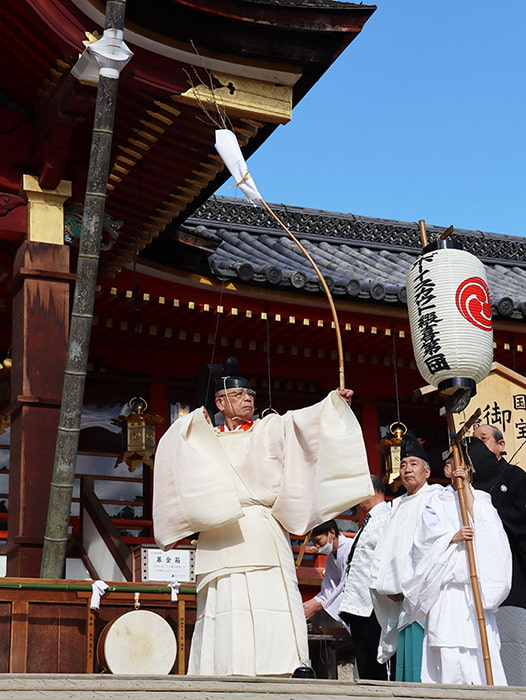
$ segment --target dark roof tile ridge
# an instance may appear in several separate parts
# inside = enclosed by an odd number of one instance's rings
[[[340,0],[243,0],[249,4],[272,5],[280,5],[292,7],[297,7],[303,9],[307,8],[318,9],[335,9],[348,10],[356,8],[365,9],[372,7],[377,7],[374,5],[365,5],[362,3],[357,3]]]
[[[331,210],[317,209],[282,203],[268,203],[271,208],[289,213],[300,213],[319,216],[326,218],[348,220],[360,222],[374,223],[418,230],[419,226],[418,221],[411,221],[388,219]],[[466,229],[454,227],[454,235],[488,238],[521,243],[526,243],[526,238],[507,234],[485,231],[478,229]],[[227,204],[239,206],[254,207],[245,200],[229,197],[215,196],[216,199]],[[426,232],[440,234],[449,227],[426,223]],[[415,241],[415,247],[419,247],[419,237]]]
[[[418,223],[385,219],[276,203],[268,204],[278,215],[282,214],[286,224],[294,235],[313,241],[324,241],[331,242],[344,241],[353,248],[363,244],[372,249],[390,249],[399,253],[403,251],[418,254],[421,250]],[[249,229],[256,234],[264,232],[270,236],[282,236],[283,231],[270,216],[259,207],[253,205],[244,200],[234,198],[214,196],[198,209],[187,221],[197,224],[202,223],[205,215],[207,227],[214,228],[213,220],[220,224],[216,209],[221,209],[224,217],[229,210],[229,226],[233,229]],[[526,266],[526,238],[482,231],[454,228],[453,237],[463,243],[466,250],[475,254],[484,262],[491,263],[497,260],[503,265]],[[431,242],[447,228],[426,224],[426,231]],[[327,222],[348,223],[352,230],[342,229],[331,233]],[[256,219],[257,223],[247,222],[247,218]]]

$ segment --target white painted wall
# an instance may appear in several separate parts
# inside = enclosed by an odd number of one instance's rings
[[[68,580],[92,580],[92,579],[82,560],[78,558],[67,558],[65,568],[65,578]]]
[[[123,582],[126,580],[116,563],[92,520],[86,512],[84,512],[83,533],[83,546],[85,551],[96,570],[99,578],[105,581],[114,581]]]

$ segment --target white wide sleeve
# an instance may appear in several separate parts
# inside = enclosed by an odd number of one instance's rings
[[[421,519],[417,526],[414,543],[409,553],[408,562],[402,581],[403,603],[404,613],[408,616],[404,623],[409,624],[425,616],[438,599],[442,583],[454,567],[460,551],[466,547],[461,543],[451,543],[451,539],[458,529],[455,519],[456,507],[454,501],[443,502],[442,493],[436,498],[432,498],[424,509]],[[448,506],[453,518],[447,516]],[[463,550],[460,555],[465,558]]]
[[[336,620],[340,621],[339,612],[343,596],[346,579],[345,572],[347,560],[354,540],[340,533],[338,540],[338,546],[336,558],[332,555],[327,557],[326,568],[326,572],[321,585],[320,593],[314,597],[322,603],[324,610]]]
[[[499,516],[491,502],[491,496],[487,493],[475,490],[474,512],[475,528],[475,535],[474,544],[483,605],[484,609],[495,609],[503,602],[508,595],[511,588],[512,564],[512,559],[509,541]]]
[[[354,413],[337,391],[333,391],[322,401],[310,407],[286,413],[283,417],[284,433],[284,468],[281,488],[271,512],[285,529],[294,534],[301,535],[309,531],[313,527],[338,515],[371,495],[373,491],[362,432]]]
[[[238,520],[243,514],[233,480],[230,463],[212,427],[205,418],[202,407],[179,419],[168,429],[159,442],[156,452],[154,469],[153,512],[154,537],[161,549],[169,549],[179,540],[192,534],[221,526]]]

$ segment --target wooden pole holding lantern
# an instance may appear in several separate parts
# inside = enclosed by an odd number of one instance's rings
[[[408,313],[416,364],[422,377],[437,389],[444,402],[454,465],[458,467],[462,462],[459,440],[476,418],[472,417],[456,435],[453,414],[463,411],[476,391],[476,385],[488,375],[493,359],[493,338],[490,296],[483,264],[473,255],[464,250],[460,242],[449,239],[454,227],[446,228],[437,239],[429,244],[424,220],[419,220],[419,230],[423,253],[411,266],[407,274],[406,282]],[[469,571],[481,643],[487,685],[493,685],[493,679],[486,627],[476,566],[473,541],[465,540]],[[463,527],[470,525],[463,478],[455,476],[453,484],[457,494]]]
[[[419,220],[419,231],[421,243],[421,245],[423,249],[428,245],[428,241],[427,234],[425,226],[425,221],[423,220]]]
[[[470,580],[472,588],[480,639],[487,685],[493,685],[493,676],[487,635],[486,624],[482,602],[479,582],[476,565],[473,540],[466,540],[465,542],[468,560]],[[460,436],[455,434],[455,428],[453,415],[447,408],[445,411],[450,439],[454,467],[460,466],[463,461],[459,445]],[[454,477],[454,486],[458,499],[463,526],[470,526],[469,515],[465,497],[464,482],[463,477]],[[473,424],[480,414],[480,410],[470,418],[469,425]],[[463,432],[468,429],[465,425]]]

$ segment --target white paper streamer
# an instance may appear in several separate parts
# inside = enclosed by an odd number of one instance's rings
[[[100,607],[100,600],[102,596],[108,590],[109,586],[102,580],[98,580],[92,583],[92,594],[90,604],[90,609],[98,610]]]
[[[215,131],[215,147],[217,151],[233,177],[237,186],[239,187],[249,202],[253,204],[259,204],[262,198],[249,171],[239,145],[236,135],[231,131],[227,129],[220,129]]]
[[[180,585],[179,582],[175,581],[171,581],[167,584],[171,589],[171,600],[172,602],[176,602],[178,598],[178,594],[180,589]]]

